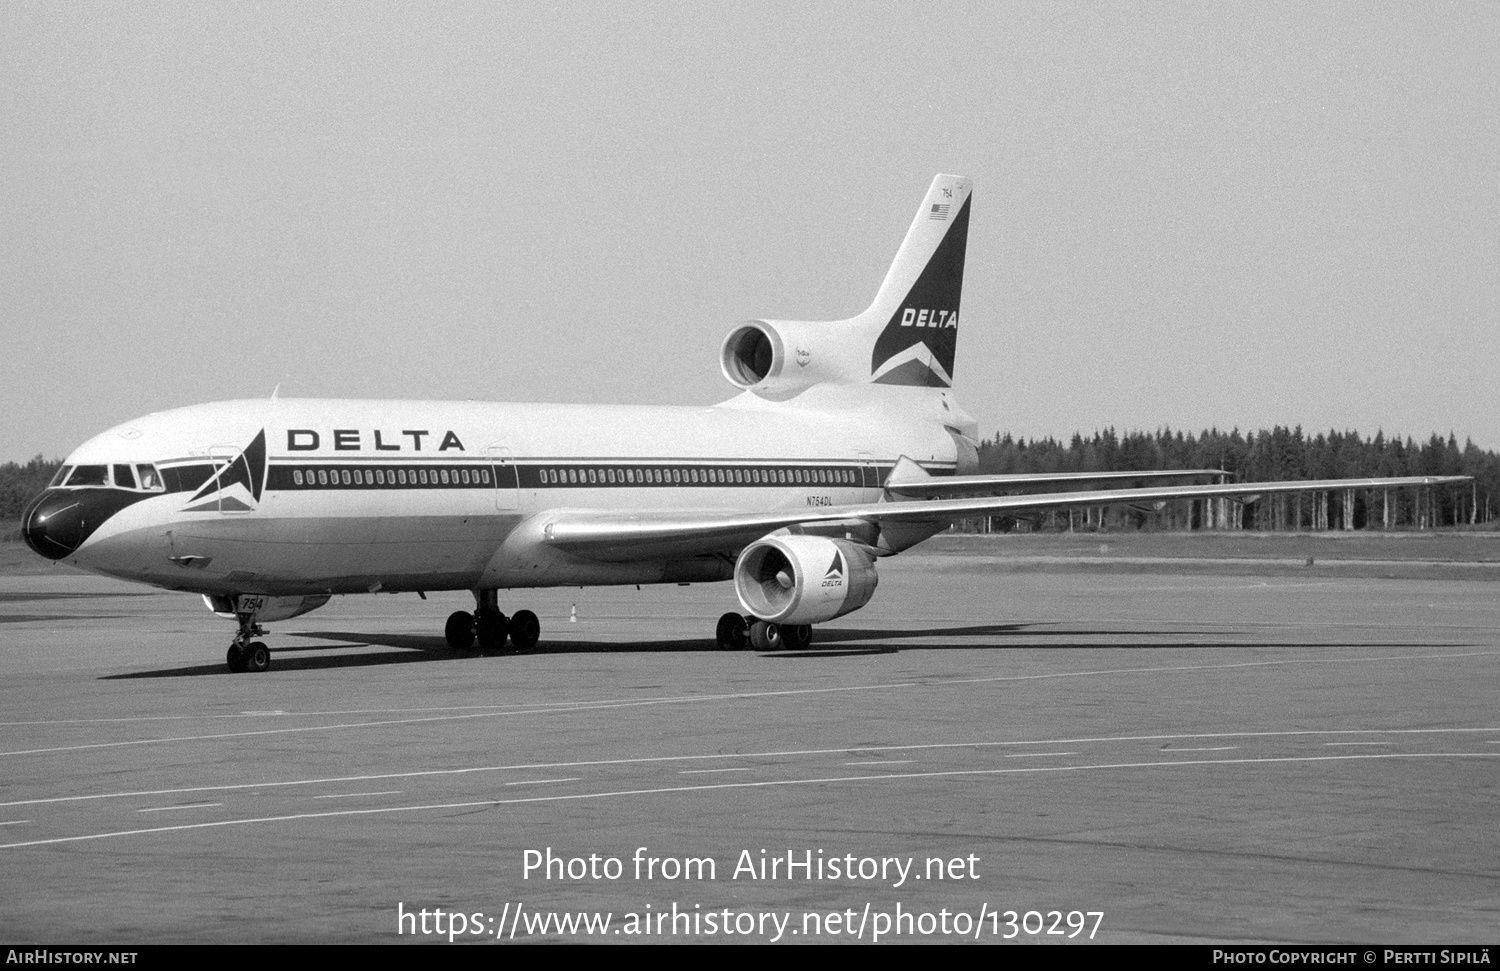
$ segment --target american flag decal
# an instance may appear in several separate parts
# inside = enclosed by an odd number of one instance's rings
[[[947,221],[949,214],[950,204],[933,204],[929,214],[930,219]]]

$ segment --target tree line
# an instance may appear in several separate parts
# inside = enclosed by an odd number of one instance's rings
[[[61,460],[47,461],[39,455],[24,464],[9,462],[0,465],[0,522],[19,519],[26,505],[44,489],[61,465]]]
[[[1065,443],[1053,438],[1015,438],[1006,433],[980,443],[979,471],[992,474],[1217,469],[1228,473],[1227,481],[1247,482],[1443,475],[1473,476],[1474,483],[1458,487],[1351,490],[1268,496],[1244,506],[1227,500],[1177,501],[1151,513],[1122,508],[1050,516],[1038,525],[1056,528],[1254,529],[1258,531],[1330,529],[1403,529],[1490,523],[1500,511],[1500,456],[1467,440],[1461,448],[1452,433],[1446,439],[1434,433],[1424,444],[1378,432],[1368,439],[1353,431],[1305,434],[1301,428],[1276,427],[1256,432],[1206,430],[1196,435],[1163,428],[1154,433],[1134,432],[1121,435],[1111,428],[1087,438],[1077,432]],[[970,528],[1010,528],[1011,522],[975,523]]]

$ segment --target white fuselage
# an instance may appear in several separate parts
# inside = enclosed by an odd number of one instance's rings
[[[769,402],[750,394],[710,407],[601,406],[462,402],[291,399],[221,402],[149,415],[92,438],[67,458],[68,467],[154,464],[170,492],[137,488],[129,503],[95,524],[65,561],[89,570],[169,588],[209,594],[261,593],[279,595],[717,580],[730,578],[733,563],[716,556],[643,558],[605,563],[571,557],[549,548],[527,523],[540,513],[559,510],[597,510],[646,516],[690,512],[759,512],[874,501],[885,473],[904,454],[938,475],[960,471],[953,437],[945,428],[946,397],[917,397],[868,389],[819,388],[791,402]],[[247,445],[263,433],[264,474],[230,475],[237,462],[249,466]]]

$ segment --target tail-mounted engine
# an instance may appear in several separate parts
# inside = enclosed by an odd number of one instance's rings
[[[744,609],[756,618],[781,625],[819,624],[861,608],[871,599],[878,582],[873,557],[862,547],[851,542],[806,535],[767,536],[746,548],[740,555],[734,571],[735,588]]]
[[[773,400],[786,400],[816,383],[862,380],[847,339],[850,321],[823,322],[767,320],[753,320],[740,325],[729,334],[721,347],[721,368],[726,378],[736,387]]]

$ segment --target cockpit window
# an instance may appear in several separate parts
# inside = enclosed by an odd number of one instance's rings
[[[164,491],[165,487],[161,477],[153,465],[139,464],[136,468],[141,489],[149,491]]]
[[[67,478],[73,469],[73,466],[63,465],[58,471],[48,485],[54,487],[60,486]]]
[[[67,480],[65,485],[72,486],[103,486],[108,484],[108,467],[104,465],[80,465],[75,468]]]
[[[124,464],[117,464],[113,466],[114,484],[118,487],[132,489],[136,489],[136,481],[130,465]]]

